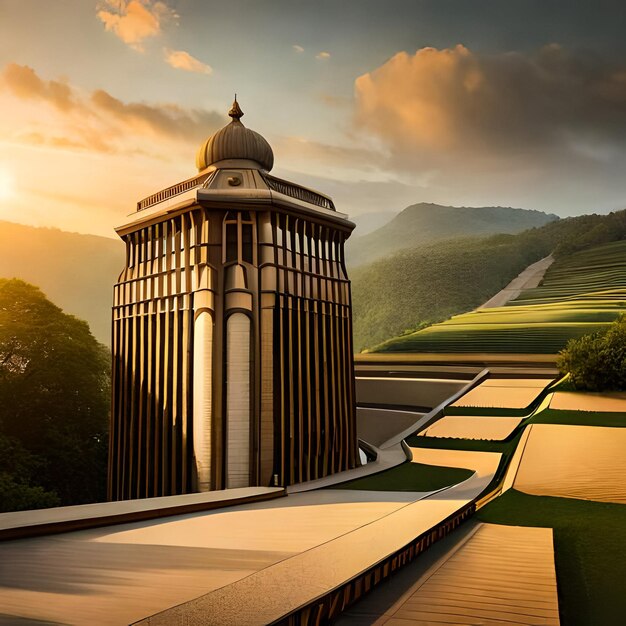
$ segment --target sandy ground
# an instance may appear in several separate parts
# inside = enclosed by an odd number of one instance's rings
[[[503,289],[477,309],[493,308],[504,306],[507,302],[518,297],[523,290],[533,288],[538,286],[543,278],[547,270],[554,261],[553,255],[550,255],[530,265],[514,279]]]
[[[563,410],[593,411],[604,412],[626,412],[626,392],[602,393],[560,392],[554,393],[549,408]]]
[[[524,409],[528,407],[548,384],[553,381],[547,379],[489,379],[468,392],[449,406],[456,407],[471,407]]]
[[[504,440],[511,434],[523,419],[514,417],[460,416],[446,416],[436,422],[420,434],[429,437],[445,437],[471,439],[498,440]]]
[[[512,484],[515,489],[530,494],[573,498],[626,504],[626,429],[598,427],[545,424],[534,424],[529,426],[508,471],[505,488]]]
[[[559,623],[558,603],[552,534],[551,529],[504,526],[478,523],[458,544],[453,546],[426,570],[421,570],[419,561],[406,568],[416,572],[413,584],[407,589],[396,589],[396,601],[390,601],[393,588],[397,584],[395,578],[357,604],[338,620],[338,626],[363,626],[371,624],[394,626],[437,624],[531,624],[539,626],[551,626]],[[407,576],[402,571],[399,577]]]
[[[457,450],[448,450],[410,447],[413,458],[413,462],[434,465],[449,467],[455,467],[474,470],[476,472],[475,477],[482,479],[493,476],[497,469],[501,457],[500,453],[495,453]]]

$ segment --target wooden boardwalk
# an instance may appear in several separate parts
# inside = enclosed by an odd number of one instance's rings
[[[477,524],[474,531],[425,572],[418,576],[418,580],[394,603],[382,612],[375,611],[375,592],[361,611],[358,604],[337,623],[348,625],[375,624],[389,626],[401,626],[435,624],[457,625],[498,624],[502,625],[519,624],[542,626],[559,625],[559,617],[552,533],[552,529],[503,526],[488,524]]]

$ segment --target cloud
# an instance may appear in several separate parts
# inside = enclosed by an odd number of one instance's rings
[[[355,119],[357,127],[380,139],[396,157],[396,163],[411,166],[428,162],[445,166],[451,162],[471,168],[481,162],[490,168],[508,167],[512,161],[587,155],[603,153],[598,147],[621,142],[620,150],[626,147],[626,64],[615,65],[598,58],[572,54],[553,43],[532,56],[515,53],[479,55],[461,45],[448,49],[422,48],[412,55],[400,51],[379,68],[357,78],[355,85],[356,110]]]
[[[167,140],[191,144],[199,143],[202,139],[225,124],[225,117],[213,111],[186,108],[170,103],[151,104],[139,102],[125,102],[103,90],[96,90],[87,95],[65,83],[42,80],[32,68],[10,63],[0,75],[0,88],[4,86],[20,100],[42,101],[60,114],[54,123],[54,132],[42,131],[39,113],[33,123],[37,128],[20,128],[13,138],[23,143],[64,148],[77,148],[99,152],[116,152],[135,153],[139,151],[150,151],[154,154],[164,155],[168,151],[160,141]],[[148,146],[139,145],[143,137],[149,142]]]
[[[326,60],[330,58],[331,56],[332,55],[328,52],[326,51],[322,51],[318,53],[315,58],[321,60]]]
[[[338,108],[342,108],[349,107],[353,106],[353,98],[340,95],[333,94],[322,92],[318,94],[319,100],[329,107]]]
[[[175,13],[169,8],[165,2],[150,0],[107,0],[98,7],[97,16],[103,23],[106,30],[112,32],[125,43],[139,51],[143,51],[143,41],[161,34],[161,25],[171,18],[177,17]]]
[[[66,83],[57,81],[45,81],[38,77],[33,68],[19,65],[15,63],[8,63],[2,72],[1,79],[5,86],[17,96],[24,99],[32,98],[46,100],[62,111],[66,111],[75,106],[72,90]]]
[[[304,48],[302,46],[295,44],[292,47],[295,52],[299,54],[304,52]]]
[[[103,143],[89,144],[82,140],[64,136],[52,135],[32,131],[34,132],[26,132],[18,134],[15,138],[20,142],[27,145],[32,145],[38,147],[48,147],[64,149],[79,150],[89,150],[99,152],[108,152],[110,151],[107,145]]]
[[[213,71],[211,66],[200,61],[185,51],[166,49],[164,51],[166,61],[171,67],[190,72],[207,74],[210,75]]]
[[[361,147],[350,147],[325,143],[294,136],[276,138],[273,144],[276,153],[281,155],[281,159],[286,163],[302,163],[304,171],[311,168],[306,166],[306,162],[315,163],[337,173],[341,176],[341,170],[350,169],[364,172],[378,169],[385,158],[378,154],[374,154],[370,151]]]
[[[154,105],[143,103],[125,103],[103,90],[96,90],[91,94],[90,102],[98,113],[104,114],[106,119],[110,122],[118,122],[140,134],[150,134],[154,136],[164,136],[186,140],[200,140],[210,132],[224,125],[224,117],[214,112],[186,109],[174,104],[164,104]]]

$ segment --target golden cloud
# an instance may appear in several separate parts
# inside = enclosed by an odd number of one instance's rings
[[[106,30],[112,32],[125,43],[137,50],[143,50],[142,41],[160,35],[162,23],[172,17],[176,17],[174,13],[164,2],[149,0],[107,0],[100,6],[96,16],[103,22]]]
[[[224,117],[216,112],[184,108],[172,103],[152,104],[137,102],[124,102],[103,90],[96,90],[87,97],[66,83],[42,80],[32,68],[10,63],[0,75],[0,86],[5,85],[13,95],[22,100],[36,100],[52,106],[60,115],[53,133],[42,132],[40,123],[36,130],[22,129],[15,138],[24,143],[69,148],[80,148],[100,152],[135,152],[140,148],[132,143],[142,137],[152,140],[171,140],[187,143],[198,142],[225,123]],[[64,137],[57,134],[62,127],[65,131]],[[155,147],[162,149],[159,143]]]
[[[39,132],[25,132],[17,135],[16,139],[22,143],[39,147],[40,146],[64,149],[79,150],[85,150],[89,149],[99,152],[109,152],[107,144],[100,143],[95,145],[92,144],[88,146],[86,142],[81,140],[63,136],[50,135]]]
[[[38,77],[33,68],[19,65],[15,63],[9,63],[4,69],[1,76],[2,81],[8,89],[20,98],[26,99],[33,98],[46,100],[62,111],[67,111],[75,105],[71,88],[66,83],[57,81],[45,81]]]
[[[461,45],[448,49],[422,48],[412,55],[400,51],[377,69],[361,76],[355,81],[356,125],[384,142],[396,157],[396,163],[433,162],[472,158],[485,159],[492,165],[504,156],[526,158],[572,152],[577,141],[612,142],[626,133],[626,69],[600,59],[574,55],[555,44],[544,47],[535,55],[509,53],[489,56],[477,54]]]
[[[142,103],[125,103],[103,90],[97,90],[92,93],[90,101],[96,111],[112,122],[119,122],[138,133],[154,135],[193,141],[201,140],[207,133],[217,129],[224,124],[224,117],[214,112],[186,109],[174,104],[167,104],[153,105]]]
[[[347,147],[314,141],[301,137],[290,136],[277,138],[273,146],[281,156],[285,163],[289,162],[293,163],[300,160],[321,164],[328,168],[342,169],[347,167],[355,169],[368,170],[378,169],[384,161],[384,157],[378,154],[374,154],[369,150],[358,147]]]
[[[200,61],[185,51],[179,50],[172,50],[165,48],[164,53],[166,62],[173,68],[196,73],[211,74],[213,70],[212,70],[211,66]]]
[[[321,51],[316,55],[316,59],[321,60],[326,60],[330,58],[331,56],[331,54],[329,52],[325,51]]]

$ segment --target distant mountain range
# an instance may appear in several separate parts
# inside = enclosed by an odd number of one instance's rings
[[[376,212],[354,215],[349,215],[349,219],[357,225],[351,236],[351,239],[366,235],[380,228],[392,220],[396,216],[398,215],[398,211],[394,212],[386,211],[382,211]]]
[[[30,227],[0,220],[0,278],[20,278],[41,288],[48,298],[65,311],[87,321],[95,337],[102,343],[110,345],[111,312],[113,287],[124,265],[125,248],[121,241],[93,235],[86,235],[62,231],[57,229]]]
[[[419,203],[408,207],[385,224],[373,231],[360,236],[358,225],[353,237],[348,240],[346,251],[348,264],[353,267],[379,259],[403,249],[414,248],[421,245],[463,236],[484,235],[503,233],[513,234],[557,220],[558,216],[539,211],[504,207],[455,207],[426,203]]]
[[[7,278],[17,277],[40,287],[49,299],[69,313],[86,320],[97,340],[110,345],[111,308],[113,287],[124,265],[124,244],[118,240],[92,235],[77,234],[50,228],[41,228],[0,221],[0,277]],[[355,233],[375,228],[373,232],[349,240],[349,261],[352,266],[388,255],[396,250],[462,235],[508,232],[517,232],[558,218],[536,211],[495,207],[479,208],[456,208],[423,203],[411,206],[394,217],[393,213],[383,212],[356,217],[357,228]]]

